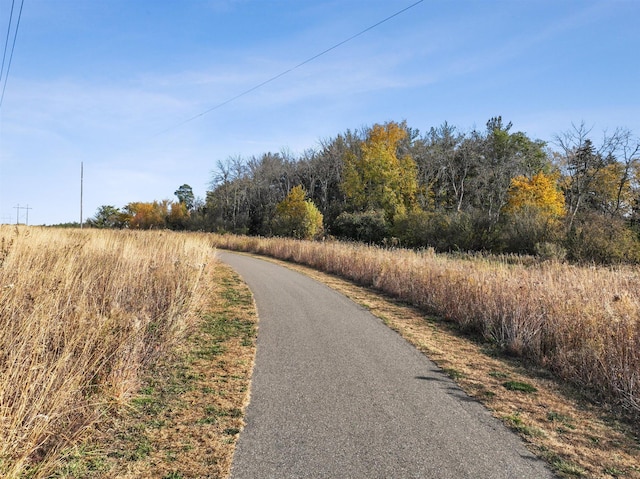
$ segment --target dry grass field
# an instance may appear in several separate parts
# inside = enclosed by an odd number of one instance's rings
[[[203,345],[198,343],[198,338],[210,339],[207,334],[229,333],[226,321],[221,322],[211,313],[218,305],[214,295],[221,295],[213,280],[214,252],[203,235],[162,232],[141,232],[90,230],[64,230],[27,227],[1,226],[0,231],[0,477],[88,477],[88,470],[78,465],[91,460],[102,469],[108,465],[97,456],[121,457],[102,447],[92,451],[93,458],[73,457],[78,447],[98,432],[111,428],[112,439],[103,435],[110,447],[116,447],[114,437],[122,437],[132,424],[116,424],[118,416],[140,426],[143,412],[130,417],[126,414],[151,403],[150,370],[162,371],[162,365],[175,364],[174,352],[183,346],[186,338],[193,342],[188,350],[197,355],[197,359],[188,359],[185,367],[213,369],[209,364],[197,365],[198,361],[221,362],[219,356],[227,346],[217,341]],[[154,448],[145,436],[146,443],[125,443],[125,447],[141,453],[126,459],[124,471],[133,470],[132,461],[152,455]],[[240,394],[234,401],[241,406],[246,397],[250,364],[236,374],[245,379]],[[239,426],[228,426],[223,439],[232,446]],[[232,447],[225,447],[227,456],[213,460],[228,469]],[[245,341],[250,358],[254,332],[249,328]],[[104,477],[116,477],[117,464]],[[241,421],[241,414],[234,414],[233,422]],[[249,308],[254,307],[249,293]],[[230,277],[228,272],[218,278]]]
[[[469,394],[486,405],[496,417],[522,436],[533,452],[548,461],[560,477],[611,478],[640,478],[640,429],[639,416],[640,332],[638,272],[635,268],[583,268],[557,263],[539,263],[527,258],[452,257],[436,255],[429,251],[415,252],[332,242],[315,243],[285,239],[267,239],[225,235],[213,237],[217,247],[255,253],[298,264],[292,266],[340,291],[369,309],[434,361]]]
[[[443,321],[441,317],[430,315],[402,301],[395,300],[371,287],[358,286],[354,282],[301,265],[271,259],[323,282],[365,307],[441,367],[443,372],[457,382],[468,394],[484,404],[492,414],[520,435],[532,452],[545,459],[560,477],[569,478],[610,479],[615,478],[640,479],[640,442],[633,424],[621,420],[605,408],[592,404],[581,395],[580,391],[563,381],[557,379],[543,369],[533,367],[517,358],[497,354],[493,346],[462,333],[455,323]]]
[[[640,364],[639,273],[635,268],[582,268],[563,264],[526,262],[515,258],[460,258],[331,242],[322,243],[189,233],[71,230],[1,226],[0,231],[0,472],[1,478],[226,477],[243,416],[255,346],[255,311],[251,294],[237,276],[215,260],[212,246],[264,254],[328,273],[305,271],[364,304],[440,365],[444,370],[517,432],[564,477],[640,478],[638,429]]]
[[[455,258],[434,254],[430,251],[393,250],[338,242],[309,242],[286,239],[270,239],[226,235],[214,237],[214,246],[261,254],[306,265],[369,286],[454,323],[465,332],[477,333],[507,354],[525,359],[554,373],[557,377],[581,386],[585,394],[591,394],[599,401],[618,406],[632,414],[640,413],[640,272],[636,267],[592,268],[549,262],[518,264],[517,258]]]

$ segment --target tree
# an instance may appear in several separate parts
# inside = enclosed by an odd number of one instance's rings
[[[290,190],[285,199],[277,204],[273,224],[273,230],[276,235],[289,236],[299,239],[311,239],[319,236],[322,232],[323,220],[323,216],[313,202],[306,199],[306,194],[302,186],[296,186]]]
[[[596,149],[591,139],[588,138],[589,131],[582,122],[579,126],[573,125],[573,129],[555,137],[556,143],[561,147],[560,164],[565,176],[564,185],[569,217],[569,227],[571,228],[579,211],[583,209],[585,201],[589,195],[596,178],[600,172],[606,165],[602,155]]]
[[[110,205],[104,205],[99,207],[94,217],[88,220],[89,225],[96,228],[109,228],[122,227],[122,215],[120,211],[117,207]]]
[[[292,176],[292,163],[279,154],[267,153],[257,158],[253,156],[247,163],[248,185],[247,196],[248,233],[253,234],[260,234],[265,235],[270,233],[270,225],[277,203],[284,199],[294,183]]]
[[[474,196],[467,194],[470,189],[469,184],[477,176],[477,172],[480,166],[479,160],[482,158],[482,150],[484,141],[479,132],[473,131],[470,135],[460,141],[459,146],[455,149],[454,153],[443,166],[444,175],[443,180],[448,196],[448,204],[454,204],[456,212],[462,212],[465,201],[469,203],[468,199]]]
[[[184,184],[178,188],[174,193],[174,194],[178,199],[180,203],[186,206],[187,211],[191,211],[194,206],[195,197],[192,190],[191,186]]]
[[[520,212],[526,209],[534,208],[540,211],[544,217],[550,220],[556,220],[565,215],[565,201],[564,196],[558,187],[556,179],[551,175],[540,172],[531,178],[523,176],[518,176],[512,179],[508,192],[508,199],[504,211],[512,214]]]
[[[518,176],[512,179],[508,194],[507,203],[503,209],[505,214],[504,237],[504,242],[509,250],[520,253],[534,253],[539,245],[556,240],[561,226],[560,219],[566,214],[564,196],[558,186],[556,175],[540,172],[530,178],[523,176]]]
[[[640,160],[640,141],[632,136],[630,130],[618,128],[611,133],[604,132],[602,139],[597,145],[589,137],[591,131],[582,123],[578,126],[573,125],[573,129],[555,137],[555,142],[562,150],[555,156],[564,175],[564,187],[569,216],[569,229],[573,226],[579,214],[592,217],[591,213],[602,214],[627,220],[632,215],[637,187],[637,181],[634,174]]]
[[[416,205],[417,183],[417,168],[413,159],[408,155],[398,157],[397,152],[399,142],[406,137],[407,132],[396,123],[390,122],[384,125],[375,125],[369,132],[361,147],[362,151],[360,157],[350,152],[344,157],[344,172],[342,188],[348,202],[355,212],[382,209],[385,213],[387,221],[392,222],[395,217],[404,214]]]
[[[460,190],[464,191],[464,182],[469,169],[464,165],[458,165],[456,161],[460,145],[465,135],[458,133],[455,127],[446,122],[437,128],[432,127],[426,137],[417,139],[413,143],[411,152],[417,166],[419,190],[418,197],[420,206],[425,210],[433,208],[446,207],[452,203],[451,186],[457,196],[459,184],[463,184]],[[460,193],[461,200],[464,193]]]
[[[125,211],[130,215],[129,227],[133,229],[143,229],[164,228],[166,224],[166,219],[168,215],[169,202],[166,200],[161,202],[155,201],[151,203],[147,202],[134,202],[130,203],[125,207]]]
[[[168,214],[166,218],[166,223],[169,228],[175,230],[183,230],[187,228],[188,222],[190,217],[190,213],[187,207],[186,203],[180,202],[176,203],[171,201],[168,206]]]
[[[503,124],[502,118],[498,116],[490,119],[487,123],[487,129],[482,153],[478,161],[478,175],[474,183],[475,205],[485,213],[490,224],[497,224],[506,202],[512,178],[519,175],[529,175],[534,174],[543,169],[548,161],[544,148],[545,142],[531,140],[522,132],[510,133],[513,123]]]
[[[228,231],[236,233],[247,233],[249,225],[249,197],[252,184],[246,162],[240,157],[230,157],[224,162],[219,160],[210,185],[211,190],[207,192],[205,207],[205,219],[208,229],[215,231]]]

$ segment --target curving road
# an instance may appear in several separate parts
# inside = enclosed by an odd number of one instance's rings
[[[467,396],[428,359],[366,310],[345,297],[306,276],[266,261],[226,252],[218,252],[219,258],[234,268],[244,279],[254,294],[260,319],[256,358],[245,428],[239,438],[231,474],[232,479],[336,478],[509,479],[522,478],[541,479],[556,477],[524,447],[519,438],[491,416],[481,405]]]

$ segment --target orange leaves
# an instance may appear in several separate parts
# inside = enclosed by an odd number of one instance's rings
[[[128,204],[125,208],[128,215],[128,224],[130,229],[152,229],[169,227],[176,228],[184,224],[190,215],[184,203],[175,203],[168,200],[163,201],[143,202],[133,202]]]

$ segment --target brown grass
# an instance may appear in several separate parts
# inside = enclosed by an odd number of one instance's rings
[[[601,401],[617,405],[633,414],[640,413],[640,288],[640,272],[635,268],[588,268],[555,263],[538,263],[527,266],[488,260],[455,259],[425,251],[391,250],[374,247],[336,242],[309,242],[285,239],[267,239],[226,235],[214,237],[214,244],[220,247],[262,254],[302,264],[352,280],[362,285],[371,286],[390,295],[455,323],[464,331],[478,333],[505,352],[528,360],[551,371],[559,378],[570,381]]]
[[[84,437],[89,428],[116,408],[126,403],[140,386],[141,372],[189,329],[201,301],[197,287],[211,250],[202,237],[155,232],[146,234],[118,231],[59,230],[2,226],[0,233],[0,476],[5,477],[46,477],[58,467],[61,452]]]
[[[356,245],[161,232],[79,231],[0,226],[0,477],[223,477],[227,474],[244,404],[253,346],[246,331],[208,348],[214,331],[225,337],[230,318],[249,317],[253,306],[246,288],[211,259],[212,245],[269,255],[311,266],[369,286],[449,320],[437,325],[416,310],[381,300],[375,294],[358,289],[351,296],[368,305],[431,357],[472,394],[486,404],[567,477],[639,477],[638,444],[624,424],[604,420],[602,411],[566,397],[573,393],[558,379],[567,380],[592,398],[637,415],[640,343],[638,271],[631,268],[583,268],[551,263],[524,266],[497,261],[452,259],[427,252],[392,251]],[[539,390],[531,395],[505,389],[506,380],[532,384]],[[537,368],[523,368],[520,363],[487,356],[485,350],[506,352]],[[459,331],[478,333],[490,341],[489,347],[460,339]],[[342,281],[345,292],[354,286]]]
[[[569,385],[552,377],[543,370],[526,367],[518,359],[495,356],[493,348],[462,335],[455,324],[424,313],[417,308],[384,295],[372,288],[361,287],[350,281],[303,266],[285,263],[290,267],[321,281],[367,308],[434,361],[470,395],[480,401],[498,418],[520,435],[532,451],[547,461],[561,477],[583,477],[603,479],[619,478],[640,479],[640,445],[631,425],[620,422],[601,409],[589,404]],[[534,393],[526,393],[506,388],[506,382],[522,383],[537,388]]]
[[[228,267],[217,262],[210,262],[200,284],[208,295],[196,325],[174,349],[156,362],[143,378],[140,390],[131,400],[128,408],[121,410],[109,420],[96,425],[90,439],[78,449],[69,451],[58,477],[91,479],[112,478],[228,478],[236,441],[243,424],[244,408],[248,399],[249,380],[255,354],[256,312],[251,292]]]

